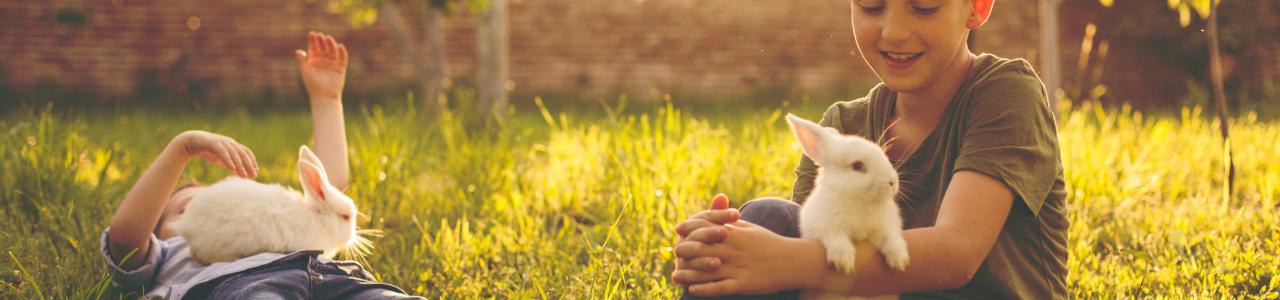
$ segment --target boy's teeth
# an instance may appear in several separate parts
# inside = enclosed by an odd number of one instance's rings
[[[894,60],[898,60],[903,61],[911,59],[919,55],[921,53],[907,54],[900,54],[890,53],[886,52],[886,55],[890,58]]]

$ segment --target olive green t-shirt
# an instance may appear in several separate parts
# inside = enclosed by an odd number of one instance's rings
[[[1046,99],[1043,85],[1026,60],[1001,58],[988,54],[979,56],[938,124],[912,153],[897,163],[901,185],[898,203],[904,218],[904,227],[908,229],[934,225],[940,205],[953,174],[962,170],[975,171],[999,180],[1013,192],[1015,202],[992,249],[971,281],[959,289],[905,294],[903,298],[988,299],[1058,299],[1067,297],[1066,284],[1067,238],[1066,195],[1054,116]],[[841,133],[862,136],[874,141],[880,139],[894,110],[896,94],[882,84],[873,88],[865,98],[836,103],[825,112],[820,124],[838,129]],[[792,199],[801,205],[812,189],[817,168],[809,158],[803,158],[798,166]]]

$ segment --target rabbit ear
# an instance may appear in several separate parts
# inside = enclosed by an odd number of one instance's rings
[[[317,166],[318,166],[321,172],[324,173],[324,166],[313,151],[309,147],[305,145],[300,146],[298,159],[308,161]]]
[[[320,200],[324,200],[326,197],[325,187],[329,185],[327,179],[324,175],[323,170],[317,165],[303,159],[300,159],[298,164],[300,180],[305,191],[309,194],[313,195]]]
[[[794,134],[801,145],[804,152],[811,160],[816,160],[822,149],[829,138],[830,130],[810,121],[788,114],[785,119],[792,125]]]

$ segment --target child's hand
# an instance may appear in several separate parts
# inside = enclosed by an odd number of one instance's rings
[[[296,50],[295,55],[298,61],[301,75],[305,87],[312,101],[340,101],[345,82],[345,75],[348,59],[347,51],[344,45],[337,42],[330,36],[311,31],[308,35],[308,51]]]
[[[676,227],[677,233],[680,237],[678,243],[693,242],[708,244],[720,243],[725,238],[727,231],[723,225],[737,221],[741,214],[737,209],[729,208],[729,198],[723,194],[718,194],[713,199],[710,209],[699,212],[680,223]],[[676,261],[676,272],[687,269],[708,272],[716,271],[722,263],[718,257],[678,257]],[[680,282],[676,282],[685,285],[699,282]]]
[[[821,271],[806,268],[806,266],[816,266],[826,271],[825,251],[819,241],[791,238],[777,234],[764,227],[745,221],[738,221],[724,225],[728,232],[720,243],[710,244],[692,241],[681,242],[673,248],[677,258],[715,257],[722,263],[712,271],[689,269],[677,269],[672,275],[672,281],[687,286],[689,294],[701,297],[714,297],[740,295],[758,295],[793,289],[819,289],[824,279]]]
[[[174,141],[180,144],[187,157],[199,157],[234,172],[238,176],[253,179],[258,175],[258,164],[254,155],[250,149],[231,138],[221,135],[203,131],[193,130],[181,133]]]

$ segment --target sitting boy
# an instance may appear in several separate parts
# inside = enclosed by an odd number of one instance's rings
[[[967,37],[989,19],[995,0],[850,0],[853,41],[865,62],[883,83],[871,89],[866,97],[832,104],[820,123],[841,133],[887,142],[884,150],[900,174],[898,199],[910,261],[905,271],[891,270],[873,245],[859,244],[853,273],[842,272],[828,265],[826,249],[820,241],[799,238],[798,224],[800,205],[813,192],[819,168],[807,157],[799,161],[791,200],[761,199],[744,204],[740,212],[729,208],[725,196],[713,198],[713,208],[698,213],[675,227],[681,240],[674,248],[678,266],[671,279],[689,289],[685,298],[759,296],[763,298],[797,298],[801,289],[861,296],[900,294],[902,299],[1068,299],[1066,190],[1053,112],[1041,81],[1027,61],[970,52]]]

